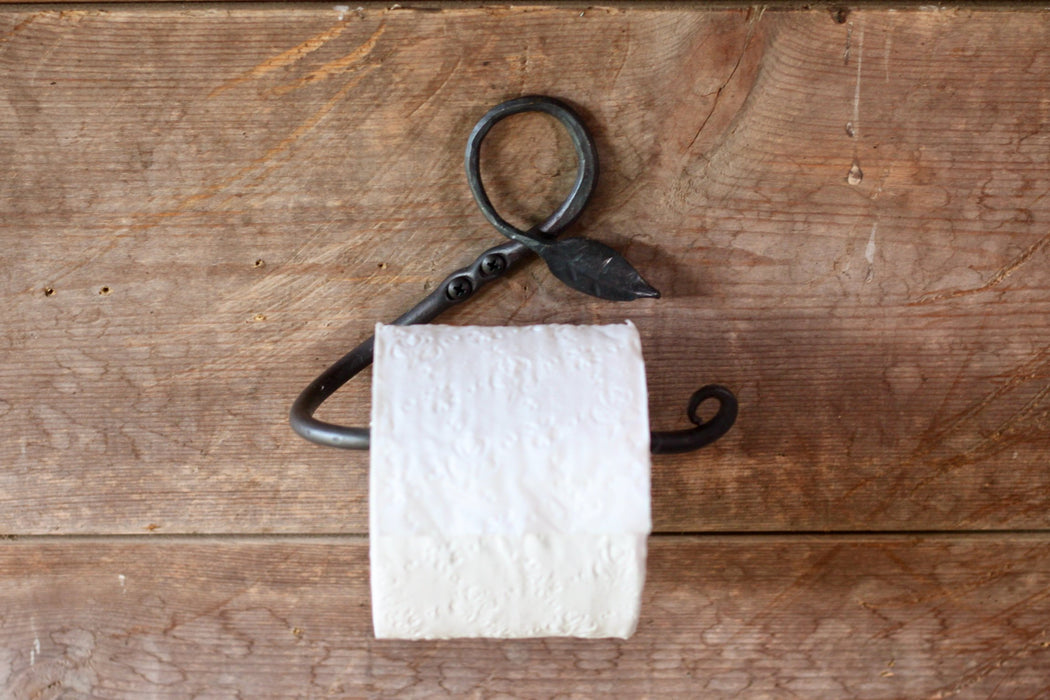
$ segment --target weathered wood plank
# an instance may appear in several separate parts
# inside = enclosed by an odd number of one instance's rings
[[[366,544],[362,539],[264,542],[180,540],[3,542],[0,548],[0,596],[5,601],[0,628],[0,686],[8,697],[40,699],[73,695],[103,698],[160,697],[555,697],[707,697],[722,696],[831,698],[1044,697],[1050,690],[1050,543],[1046,538],[838,538],[830,537],[656,538],[652,543],[642,623],[632,640],[460,641],[416,643],[377,641],[371,637]]]
[[[642,329],[656,426],[676,427],[689,392],[710,380],[729,384],[743,401],[739,423],[725,442],[698,454],[656,460],[653,487],[655,526],[664,530],[1043,528],[1050,524],[1050,349],[1049,184],[1050,25],[1038,13],[857,11],[838,22],[831,13],[670,9],[466,8],[427,11],[291,6],[0,11],[0,288],[7,304],[0,344],[0,519],[6,532],[364,532],[367,458],[308,446],[286,428],[286,407],[314,374],[498,237],[479,217],[465,186],[460,159],[466,133],[487,106],[530,91],[564,96],[580,107],[599,139],[603,180],[579,229],[620,247],[666,297],[621,307],[576,296],[535,266],[448,317],[451,323],[612,322],[630,316]],[[520,214],[550,202],[546,183],[572,177],[542,120],[521,120],[491,149],[507,167],[491,178],[504,204]],[[360,423],[367,420],[367,378],[339,394],[326,415]]]

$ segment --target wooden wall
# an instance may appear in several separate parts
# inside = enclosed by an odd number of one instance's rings
[[[10,697],[717,697],[1040,697],[1050,693],[1050,20],[1045,12],[918,8],[844,10],[635,5],[396,6],[140,4],[0,7],[0,385],[0,685]],[[314,447],[292,434],[285,418],[291,401],[316,373],[500,237],[479,215],[466,186],[461,157],[469,127],[494,103],[530,92],[555,95],[576,105],[597,138],[603,168],[596,196],[575,230],[618,247],[665,296],[621,306],[580,296],[535,263],[442,319],[457,324],[636,322],[644,340],[654,428],[681,428],[688,394],[708,381],[730,385],[741,399],[739,423],[724,440],[698,453],[653,459],[654,534],[641,628],[632,641],[378,642],[371,637],[367,580],[367,455]],[[523,222],[555,205],[574,175],[568,141],[546,118],[525,116],[503,122],[487,143],[485,167],[500,206]],[[361,377],[324,407],[327,419],[367,424],[369,380]]]

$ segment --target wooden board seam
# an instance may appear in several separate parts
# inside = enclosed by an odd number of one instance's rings
[[[550,10],[612,11],[621,12],[629,10],[666,11],[693,10],[697,11],[756,10],[763,12],[804,12],[823,10],[839,15],[843,24],[852,10],[883,10],[929,12],[964,10],[1026,12],[1046,13],[1046,4],[1021,0],[964,0],[945,3],[934,3],[922,0],[855,0],[851,2],[782,0],[768,0],[764,2],[738,2],[723,0],[686,0],[679,2],[672,0],[614,0],[597,4],[568,0],[542,0],[495,2],[473,2],[450,0],[427,2],[381,2],[367,0],[348,4],[351,9],[362,8],[369,11],[384,10],[391,12],[434,12],[485,9]],[[83,10],[96,8],[111,11],[126,9],[139,10],[153,6],[170,11],[180,4],[202,9],[295,9],[328,8],[333,4],[306,0],[299,2],[292,0],[228,0],[221,2],[210,0],[151,0],[130,3],[126,0],[72,0],[52,1],[0,0],[0,5],[6,10],[44,9],[58,11],[73,9]]]
[[[890,542],[913,541],[933,542],[980,541],[1040,542],[1050,540],[1050,530],[947,530],[943,531],[927,531],[789,532],[761,532],[651,533],[650,540],[706,543],[745,544],[751,542],[797,544],[844,542]],[[233,544],[360,544],[368,541],[368,534],[304,533],[300,534],[230,533],[187,534],[183,533],[164,533],[160,534],[108,534],[8,535],[0,536],[0,548],[5,544],[34,544],[47,545],[67,543],[98,544],[140,544],[145,543],[194,545],[210,543]]]

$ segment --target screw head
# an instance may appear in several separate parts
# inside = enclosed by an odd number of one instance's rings
[[[446,288],[446,294],[449,299],[454,300],[460,300],[465,298],[473,292],[473,284],[469,277],[463,276],[459,276],[450,281]]]
[[[484,257],[481,262],[480,267],[482,274],[489,276],[495,275],[504,271],[507,267],[507,262],[503,255],[497,254],[491,254]]]

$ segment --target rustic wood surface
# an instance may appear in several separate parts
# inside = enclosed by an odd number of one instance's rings
[[[422,9],[337,4],[0,6],[0,290],[6,302],[0,337],[0,614],[0,697],[269,697],[1046,697],[1050,690],[1050,32],[1046,12],[716,9],[701,5],[446,7]],[[576,230],[619,247],[665,297],[621,306],[576,295],[534,264],[446,317],[452,324],[636,321],[644,340],[654,428],[679,428],[688,394],[708,381],[728,384],[742,400],[739,422],[727,438],[699,453],[653,460],[654,527],[642,624],[632,641],[380,642],[371,638],[367,578],[367,455],[313,447],[290,433],[285,413],[312,376],[499,238],[475,210],[461,167],[467,131],[490,105],[530,92],[572,101],[595,133],[603,165],[598,192]],[[521,223],[554,207],[574,175],[567,139],[544,117],[520,117],[499,125],[486,145],[484,174],[500,206]],[[334,396],[323,416],[359,425],[368,422],[368,376]]]
[[[647,354],[653,419],[658,428],[680,427],[690,391],[712,380],[730,385],[742,400],[739,424],[723,442],[703,452],[654,462],[655,526],[666,531],[1041,529],[1050,521],[1050,335],[1049,132],[1050,25],[1042,14],[959,11],[772,12],[665,9],[467,8],[432,12],[292,6],[273,8],[6,10],[0,13],[1,288],[7,300],[0,363],[3,528],[12,533],[270,532],[364,533],[367,456],[311,447],[289,432],[285,414],[292,397],[321,369],[499,237],[480,217],[467,191],[461,163],[466,134],[484,109],[510,96],[541,91],[574,101],[596,133],[604,166],[598,192],[578,229],[620,247],[666,296],[628,306],[592,301],[562,286],[537,264],[447,317],[449,323],[613,322],[629,316],[639,325]],[[551,205],[573,172],[555,128],[538,118],[517,120],[495,136],[486,162],[503,207],[519,215]],[[338,394],[326,416],[367,422],[368,378]]]
[[[1008,537],[873,538],[748,536],[731,538],[653,538],[642,620],[632,640],[558,640],[394,642],[371,639],[365,540],[361,538],[266,541],[137,540],[7,543],[0,550],[0,593],[4,601],[0,683],[18,698],[85,697],[105,698],[352,697],[424,698],[444,695],[481,698],[598,697],[944,698],[955,697],[1036,698],[1050,694],[1050,547],[1044,538]]]

